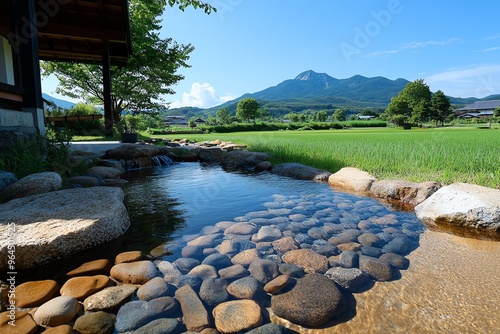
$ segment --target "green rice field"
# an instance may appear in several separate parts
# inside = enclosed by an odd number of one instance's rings
[[[500,189],[500,129],[459,128],[439,128],[403,130],[388,128],[380,129],[359,129],[304,131],[244,132],[220,134],[192,135],[183,135],[190,139],[201,141],[218,139],[248,145],[249,150],[275,153],[272,163],[297,162],[334,172],[343,167],[356,167],[366,171],[379,179],[402,179],[415,182],[435,181],[447,184],[458,182],[472,183]],[[172,135],[166,138],[173,139]]]

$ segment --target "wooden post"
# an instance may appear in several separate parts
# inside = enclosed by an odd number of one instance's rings
[[[111,93],[112,89],[110,67],[109,46],[107,38],[102,41],[103,52],[102,50],[103,76],[103,85],[104,107],[105,137],[113,137],[113,119],[112,106]]]

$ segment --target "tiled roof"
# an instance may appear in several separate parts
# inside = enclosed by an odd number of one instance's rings
[[[493,110],[500,106],[500,100],[490,100],[488,101],[477,101],[474,103],[463,107],[456,110],[458,112],[478,111],[485,110]]]

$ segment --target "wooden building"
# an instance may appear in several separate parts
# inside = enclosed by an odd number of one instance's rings
[[[106,135],[112,134],[110,64],[125,65],[132,51],[127,0],[1,0],[0,5],[0,149],[13,139],[45,132],[43,118],[43,107],[39,60],[56,61],[99,63],[103,64],[103,90],[106,101],[104,106],[106,123]]]
[[[459,118],[469,119],[474,118],[486,118],[494,116],[494,110],[500,106],[500,100],[487,100],[485,101],[477,101],[472,104],[470,104],[456,110],[455,110],[454,114]]]

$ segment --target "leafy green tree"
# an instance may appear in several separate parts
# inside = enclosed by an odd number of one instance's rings
[[[500,106],[498,107],[494,110],[494,117],[496,118],[500,118]]]
[[[443,125],[445,120],[451,113],[451,104],[449,98],[445,96],[445,95],[440,89],[431,97],[431,117],[435,122],[437,126],[440,121]]]
[[[398,116],[397,121],[398,125],[408,126],[408,123],[420,124],[430,117],[431,98],[432,94],[428,85],[424,83],[423,79],[419,79],[412,82],[408,83],[402,91],[397,96],[392,98],[385,112],[390,116],[392,121],[396,124],[395,120],[395,116]]]
[[[346,120],[346,116],[345,112],[341,109],[337,109],[334,111],[333,118],[334,120],[339,121],[344,121]]]
[[[292,122],[298,122],[299,120],[299,115],[293,112],[289,113],[285,115],[284,114],[284,119],[287,119],[291,121]]]
[[[306,115],[302,113],[300,114],[298,114],[297,118],[298,117],[297,121],[299,122],[303,122],[302,123],[306,121]]]
[[[185,77],[177,73],[178,69],[182,67],[190,67],[187,63],[190,54],[195,48],[190,44],[179,44],[170,38],[160,38],[161,18],[166,6],[178,6],[182,11],[189,6],[203,9],[207,14],[216,9],[202,1],[192,0],[158,0],[152,1],[130,0],[129,5],[131,33],[133,52],[127,65],[122,67],[111,66],[112,96],[112,109],[114,121],[118,121],[123,110],[135,111],[164,109],[165,105],[162,95],[174,93],[171,87]],[[89,103],[104,104],[103,88],[102,66],[95,64],[67,63],[63,62],[42,62],[42,75],[47,76],[54,74],[59,81],[56,92],[72,98],[82,98]]]
[[[197,117],[191,117],[188,121],[188,126],[191,128],[195,128],[197,126],[195,122],[196,118]]]
[[[219,108],[216,113],[216,118],[219,124],[225,125],[230,123],[230,115],[229,111],[227,107],[221,107],[223,108]]]
[[[243,120],[248,122],[248,120],[253,119],[259,118],[259,112],[258,112],[260,107],[259,103],[253,98],[244,98],[238,102],[236,110],[236,115]]]

